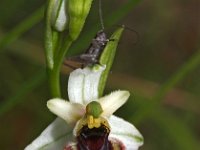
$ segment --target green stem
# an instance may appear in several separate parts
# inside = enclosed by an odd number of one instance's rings
[[[52,70],[48,70],[48,76],[49,84],[50,92],[53,98],[54,97],[60,97],[61,96],[60,89],[59,78],[60,80],[59,75],[57,72],[58,71],[54,69]]]
[[[71,45],[73,41],[69,36],[66,39],[66,41],[60,51],[54,58],[54,65],[53,69],[48,68],[49,82],[50,89],[52,96],[53,97],[61,97],[60,82],[60,69],[63,62],[63,60],[67,51]]]

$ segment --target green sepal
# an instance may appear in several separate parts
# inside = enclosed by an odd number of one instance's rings
[[[121,27],[119,28],[112,34],[110,38],[112,40],[108,42],[101,55],[100,60],[101,61],[99,61],[101,65],[106,65],[106,68],[102,74],[100,79],[99,86],[99,96],[100,98],[103,94],[103,93],[108,76],[109,73],[114,60],[115,55],[118,44],[119,41],[121,36],[124,29],[125,28]]]

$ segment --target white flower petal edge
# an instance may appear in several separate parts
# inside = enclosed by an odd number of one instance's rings
[[[51,112],[52,112],[61,118],[65,120],[68,124],[73,123],[74,123],[82,117],[85,113],[85,107],[83,105],[76,103],[71,103],[62,99],[57,98],[53,98],[55,99],[52,99],[47,102],[47,106]]]
[[[108,120],[111,127],[111,132],[109,136],[109,138],[112,138],[120,140],[123,144],[125,146],[126,150],[138,150],[138,149],[142,144],[143,146],[143,137],[140,133],[133,125],[126,121],[120,118],[113,115],[108,119]]]
[[[127,101],[130,95],[131,94],[127,91],[119,91],[121,90],[113,92],[112,93],[97,100],[101,105],[103,110],[104,110],[103,114],[101,115],[104,116],[109,117],[111,115],[119,108]]]
[[[92,100],[97,99],[98,97],[98,87],[101,76],[102,73],[105,68],[105,66],[98,66],[96,69],[87,67],[83,69],[77,69],[70,73],[68,84],[68,94],[70,102],[74,103],[78,103],[86,105],[87,104]]]
[[[42,132],[40,136],[39,136],[29,145],[24,149],[27,150],[40,150],[40,149],[44,150],[48,150],[63,149],[66,144],[67,139],[72,136],[72,131],[73,127],[66,124],[66,123],[63,119],[57,118]]]

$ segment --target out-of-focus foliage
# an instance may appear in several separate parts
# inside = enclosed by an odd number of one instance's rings
[[[200,42],[199,14],[200,4],[198,0],[172,0],[164,1],[156,0],[152,1],[140,0],[124,0],[126,1],[115,0],[109,1],[103,0],[103,15],[105,22],[106,32],[113,31],[114,25],[123,24],[136,30],[139,34],[139,37],[133,32],[126,30],[119,45],[117,54],[107,87],[107,92],[114,89],[126,89],[131,91],[132,95],[127,104],[116,113],[135,124],[142,133],[145,139],[145,143],[141,150],[196,150],[200,149],[200,109],[199,111],[200,103],[200,49],[199,40]],[[0,136],[0,149],[6,150],[15,149],[22,149],[38,135],[55,117],[46,109],[46,102],[50,97],[48,86],[45,79],[44,46],[44,21],[42,20],[43,12],[42,7],[47,1],[35,0],[1,0],[0,5],[0,71]],[[98,1],[95,1],[85,27],[78,41],[73,45],[67,56],[83,52],[89,45],[93,37],[100,27],[100,22],[98,18]],[[69,69],[65,67],[62,71],[62,92],[67,94],[67,73]]]

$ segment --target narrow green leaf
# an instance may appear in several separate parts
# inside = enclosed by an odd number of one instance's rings
[[[152,104],[149,98],[145,97],[142,95],[134,93],[134,100],[133,97],[129,100],[129,108],[131,109],[133,108],[131,106],[135,105],[136,107],[141,109],[142,108],[144,112],[149,106],[154,109],[152,109],[150,113],[149,111],[148,119],[146,118],[139,122],[136,121],[137,115],[135,112],[131,119],[133,123],[137,125],[135,126],[141,126],[141,124],[147,124],[149,120],[153,121],[156,125],[156,126],[152,132],[164,132],[161,134],[166,135],[158,138],[163,139],[165,139],[160,141],[164,141],[166,138],[172,140],[170,141],[174,141],[174,145],[179,149],[184,150],[196,150],[200,149],[200,145],[199,145],[197,140],[195,137],[195,133],[186,125],[187,124],[174,114],[167,110],[165,108],[158,105],[152,105]]]
[[[200,66],[200,50],[198,51],[194,54],[191,57],[186,63],[182,65],[178,71],[171,76],[165,84],[163,84],[159,91],[158,91],[154,97],[155,100],[158,101],[160,100],[161,102],[162,99],[172,88],[185,79],[186,76],[187,78],[187,75],[193,71],[199,66]]]
[[[15,95],[13,95],[3,103],[1,103],[0,108],[0,116],[2,115],[13,108],[15,106],[22,101],[24,96],[29,92],[33,91],[33,89],[34,89],[38,86],[46,79],[45,77],[45,73],[46,72],[42,71],[40,72],[35,75],[29,80],[23,83],[21,87],[16,91],[17,92],[13,94]]]
[[[159,91],[156,94],[152,99],[151,97],[151,103],[148,107],[144,106],[144,108],[142,108],[137,112],[136,121],[139,122],[148,118],[152,111],[155,107],[156,106],[158,106],[162,103],[160,103],[163,99],[163,98],[167,93],[168,92],[177,84],[181,82],[185,77],[200,65],[200,51],[197,51],[180,69],[174,74],[172,76],[165,84],[163,84]]]
[[[168,138],[170,138],[175,143],[178,148],[178,149],[185,150],[199,150],[200,148],[199,142],[195,138],[194,134],[188,126],[182,121],[180,119],[169,112],[164,110],[163,108],[162,110],[157,108],[153,110],[155,111],[154,112],[152,117],[151,115],[151,119],[164,131],[165,131],[166,135],[168,135],[167,139]],[[163,138],[165,137],[160,137]]]
[[[99,61],[101,65],[106,65],[106,68],[102,74],[101,77],[99,84],[99,96],[102,96],[105,86],[107,79],[109,73],[114,60],[115,55],[119,40],[121,36],[124,29],[124,28],[120,27],[122,28],[117,29],[112,35],[110,38],[112,40],[108,42],[104,50],[103,51]]]
[[[44,7],[42,7],[38,9],[32,14],[14,28],[3,37],[0,41],[0,50],[1,50],[5,49],[8,45],[17,39],[24,33],[27,31],[36,24],[40,22],[42,19],[44,15],[43,16],[44,12]]]

